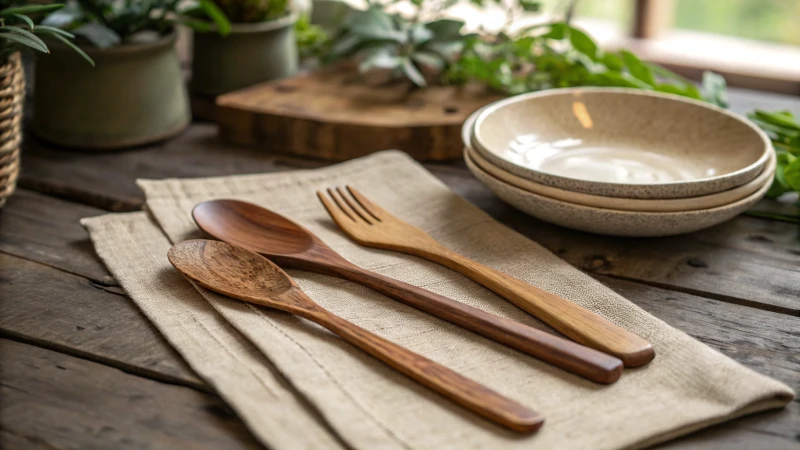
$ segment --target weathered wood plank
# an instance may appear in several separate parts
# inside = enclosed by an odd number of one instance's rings
[[[65,201],[23,189],[19,189],[10,199],[0,215],[0,251],[26,259],[32,260],[78,274],[106,285],[116,284],[108,271],[100,260],[96,257],[88,235],[79,222],[81,218],[105,214],[103,210],[75,203]]]
[[[108,292],[92,281],[45,265],[0,253],[0,334],[116,367],[131,373],[202,389],[210,389],[197,376],[126,296]],[[82,263],[77,258],[72,259],[78,271]]]
[[[654,288],[639,284],[597,275],[600,281],[657,317],[746,366],[758,372],[782,381],[792,387],[796,392],[800,391],[800,318],[775,313],[698,297],[678,292]],[[670,443],[665,447],[672,448],[768,448],[772,449],[797,448],[800,429],[800,402],[796,399],[786,409],[758,414],[713,427]]]
[[[800,315],[800,243],[797,225],[742,216],[712,228],[687,235],[663,238],[617,238],[572,231],[539,221],[520,212],[500,200],[470,175],[447,167],[431,166],[430,169],[456,192],[500,221],[541,244],[572,264],[589,272],[645,282],[654,285],[794,315]]]
[[[127,374],[106,366],[45,349],[0,338],[0,421],[3,431],[0,435],[0,447],[12,449],[21,443],[27,448],[103,448],[126,449],[157,448],[211,448],[254,449],[261,448],[239,419],[218,397],[184,387],[167,384]]]
[[[290,169],[305,163],[286,157],[275,157],[258,150],[234,147],[220,142],[216,135],[216,126],[206,123],[198,123],[188,128],[185,133],[170,141],[154,146],[115,152],[77,152],[56,148],[30,137],[24,145],[23,170],[19,183],[21,187],[113,211],[130,211],[140,209],[144,196],[135,184],[136,178],[197,177],[217,175],[271,172]]]

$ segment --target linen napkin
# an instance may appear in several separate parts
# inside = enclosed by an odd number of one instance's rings
[[[531,241],[499,223],[459,197],[402,152],[389,151],[322,169],[246,176],[140,182],[157,227],[144,213],[106,216],[84,220],[99,253],[128,292],[185,357],[230,403],[263,441],[276,448],[330,447],[310,441],[326,437],[336,446],[332,433],[354,448],[458,449],[577,448],[614,449],[646,446],[751,412],[783,406],[794,397],[790,388],[746,368],[657,319]],[[535,435],[523,436],[508,432],[446,401],[309,321],[218,296],[201,288],[186,293],[189,283],[175,278],[165,261],[169,243],[202,236],[190,217],[195,203],[216,198],[235,198],[260,204],[304,225],[352,263],[538,328],[543,325],[505,300],[455,272],[411,256],[360,247],[346,238],[334,225],[315,196],[316,189],[351,184],[398,217],[422,229],[457,252],[571,300],[642,336],[654,345],[657,357],[645,367],[626,370],[621,379],[611,386],[596,385],[349,282],[308,272],[288,271],[311,298],[337,315],[440,363],[538,411],[546,416],[546,424]],[[269,406],[230,390],[239,379],[213,367],[220,346],[198,349],[171,336],[183,333],[172,324],[176,314],[197,315],[210,308],[224,320],[215,331],[235,335],[227,323],[248,339],[271,362],[269,373],[253,373],[275,392]],[[290,417],[317,423],[313,433],[283,427]],[[193,326],[194,339],[208,341],[208,330]],[[248,346],[237,339],[242,347],[225,349],[235,360]],[[179,314],[163,304],[180,302],[184,308]],[[270,434],[280,427],[279,438]]]

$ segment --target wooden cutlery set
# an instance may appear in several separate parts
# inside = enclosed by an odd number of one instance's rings
[[[432,361],[371,333],[331,313],[312,301],[280,267],[306,270],[341,278],[363,285],[389,297],[594,382],[608,385],[618,380],[624,368],[645,365],[656,356],[651,344],[636,335],[565,299],[464,257],[444,247],[423,231],[396,218],[350,186],[316,193],[338,227],[354,241],[365,246],[415,255],[448,267],[472,279],[528,312],[571,339],[566,339],[484,311],[406,283],[361,268],[349,262],[305,228],[278,214],[256,205],[236,200],[215,200],[198,204],[193,211],[194,220],[203,231],[220,241],[192,240],[176,244],[169,252],[169,260],[183,275],[205,288],[236,299],[285,311],[316,322],[407,376],[497,424],[518,432],[533,432],[542,425],[544,418],[534,411]]]

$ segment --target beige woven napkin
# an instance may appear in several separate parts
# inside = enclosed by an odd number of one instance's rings
[[[461,199],[404,154],[390,151],[323,169],[276,174],[185,180],[141,181],[149,209],[172,242],[200,236],[189,214],[196,202],[216,198],[236,198],[261,204],[301,223],[353,263],[512,319],[540,326],[534,319],[493,293],[451,271],[414,257],[365,248],[352,243],[335,227],[313,193],[318,189],[347,183],[355,186],[390,212],[424,230],[450,248],[479,261],[565,297],[652,341],[658,357],[644,368],[629,370],[612,386],[598,386],[434,318],[354,284],[329,277],[298,271],[288,271],[311,298],[340,316],[457,371],[543,413],[548,421],[536,435],[522,437],[505,431],[448,402],[382,365],[315,324],[278,312],[257,308],[200,290],[214,310],[251,341],[344,442],[357,448],[460,449],[485,448],[617,448],[638,447],[659,442],[744,414],[785,405],[794,395],[787,386],[751,371],[662,322]],[[139,241],[146,223],[150,235],[158,236],[158,228],[143,219],[134,228],[125,217],[103,217],[86,222],[101,255],[138,303],[137,289],[150,292],[152,274],[135,272],[125,267],[127,258],[144,258],[128,247]],[[225,396],[251,426],[255,400]],[[300,433],[294,446],[269,440],[259,435],[277,449],[311,445]],[[236,377],[214,373],[216,388],[237,383]],[[169,243],[164,239],[147,250],[162,260]],[[312,411],[288,407],[283,415],[309,418]],[[160,288],[176,291],[188,285],[176,281]],[[265,417],[281,409],[276,406],[260,411]],[[132,244],[118,248],[114,244],[123,240]]]

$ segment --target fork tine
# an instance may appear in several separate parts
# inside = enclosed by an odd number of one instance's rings
[[[329,200],[323,191],[317,191],[316,193],[318,197],[322,203],[324,207],[328,212],[336,223],[341,227],[343,227],[349,223],[355,222],[353,218],[349,216],[336,205],[333,201]]]
[[[343,213],[347,215],[352,221],[356,223],[360,223],[364,222],[364,219],[354,211],[344,199],[339,197],[338,192],[331,188],[327,188],[326,190],[328,194],[333,201]]]
[[[363,209],[365,210],[377,220],[382,222],[382,217],[390,216],[386,211],[381,208],[370,201],[355,188],[348,185],[347,184],[346,188]]]
[[[340,187],[336,187],[336,190],[339,195],[350,207],[359,216],[366,222],[371,225],[377,220],[365,210],[358,202],[358,201],[347,194],[343,191],[345,190]]]

